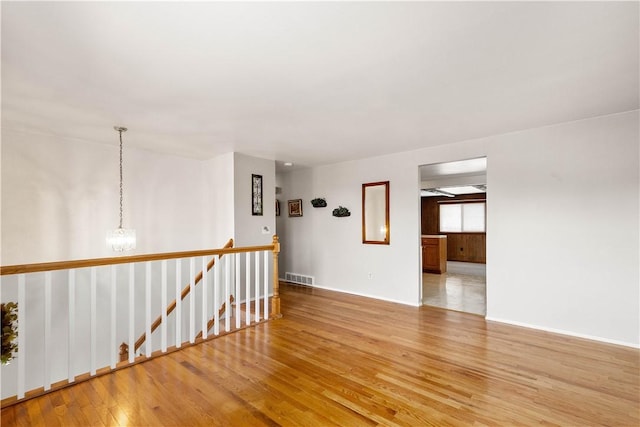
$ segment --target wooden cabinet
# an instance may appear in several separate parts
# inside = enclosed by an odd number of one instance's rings
[[[422,238],[422,267],[424,272],[428,272],[441,274],[446,272],[447,250],[447,237],[436,235],[431,236],[423,235]]]

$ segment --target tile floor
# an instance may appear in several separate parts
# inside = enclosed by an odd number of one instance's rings
[[[447,273],[437,274],[423,273],[423,304],[453,310],[482,315],[486,315],[486,274],[485,265],[481,264],[470,265],[466,263],[454,263],[448,262]]]

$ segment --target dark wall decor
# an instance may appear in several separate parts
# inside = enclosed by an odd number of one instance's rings
[[[275,204],[275,214],[276,216],[280,216],[280,203],[278,199],[276,199]]]
[[[288,200],[288,216],[291,217],[299,217],[303,216],[302,205],[302,199],[296,199],[292,200]]]
[[[257,216],[263,216],[263,190],[262,175],[252,174],[252,215]]]
[[[336,217],[347,217],[351,215],[350,211],[347,208],[340,206],[338,208],[334,209],[332,215]]]
[[[319,208],[326,207],[327,205],[327,203],[325,199],[323,198],[316,198],[311,200],[311,203],[314,208]]]

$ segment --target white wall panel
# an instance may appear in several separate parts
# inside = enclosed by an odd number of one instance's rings
[[[419,304],[419,252],[420,212],[418,166],[488,156],[487,178],[487,317],[496,320],[627,345],[640,346],[639,156],[638,111],[623,113],[391,155],[278,174],[278,186],[282,187],[282,216],[278,218],[278,230],[282,243],[280,275],[288,271],[315,276],[317,286],[411,304]],[[361,183],[390,180],[391,246],[361,244]],[[286,199],[303,198],[304,217],[287,218]],[[339,205],[349,207],[353,216],[346,218],[331,217],[331,210]],[[328,208],[313,208],[308,201],[316,197],[326,197]]]

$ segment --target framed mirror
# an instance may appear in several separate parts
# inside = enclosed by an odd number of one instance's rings
[[[389,180],[383,182],[367,183],[362,185],[362,222],[363,244],[383,244],[387,245],[390,243],[389,214]]]

